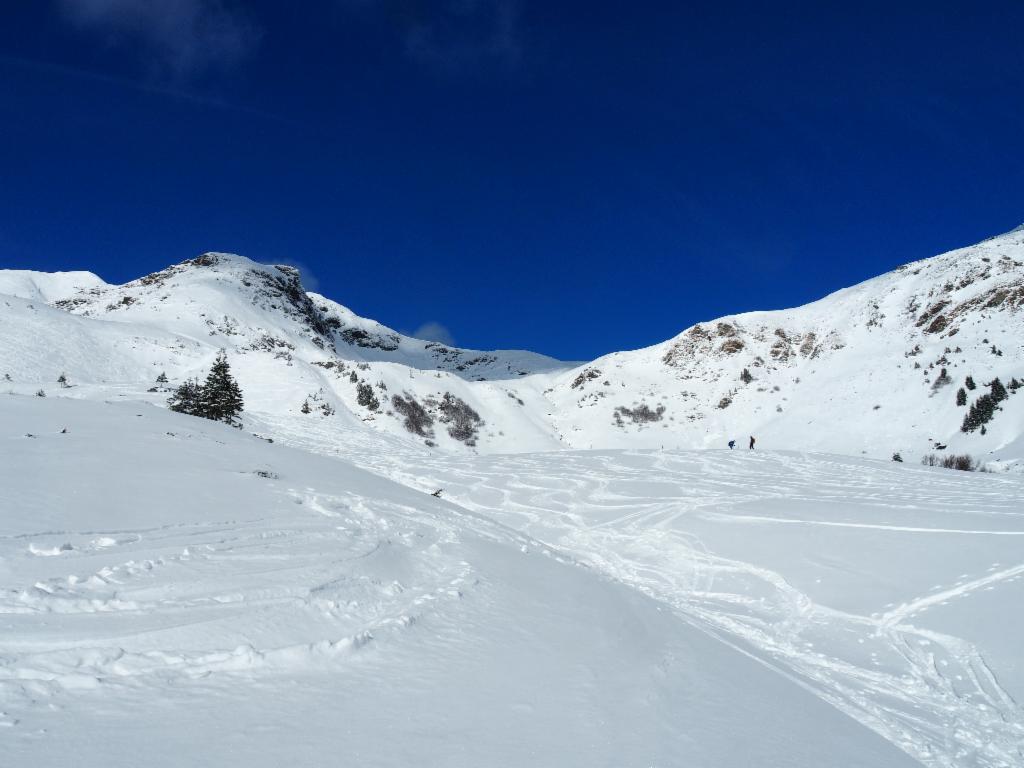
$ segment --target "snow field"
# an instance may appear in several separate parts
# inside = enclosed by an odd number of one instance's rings
[[[242,765],[363,765],[738,766],[819,766],[844,753],[847,766],[912,765],[906,755],[799,686],[683,621],[664,606],[497,521],[334,460],[270,444],[235,429],[138,404],[3,395],[0,399],[0,713],[2,763],[15,766]]]
[[[1013,608],[1024,595],[1024,484],[1018,476],[986,475],[825,455],[738,450],[685,452],[559,452],[453,460],[410,453],[368,452],[351,445],[347,454],[356,463],[420,489],[444,488],[444,498],[530,535],[591,568],[672,606],[678,615],[798,681],[923,762],[943,766],[1015,766],[1023,761],[1024,714],[1016,702],[1024,695],[1024,670],[1017,642],[1024,625]],[[339,451],[315,433],[289,434],[277,423],[282,439],[315,451]]]

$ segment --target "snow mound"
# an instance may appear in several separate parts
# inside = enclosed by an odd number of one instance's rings
[[[34,301],[49,303],[58,301],[85,290],[104,288],[107,284],[93,273],[82,271],[48,273],[26,270],[0,270],[0,293]]]

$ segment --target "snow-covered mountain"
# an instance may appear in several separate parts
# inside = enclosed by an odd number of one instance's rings
[[[916,457],[937,445],[986,455],[1012,447],[1019,456],[1024,432],[1024,398],[1009,398],[983,433],[960,433],[966,410],[993,378],[1024,380],[1024,228],[978,244],[910,264],[797,309],[739,314],[697,324],[668,341],[644,350],[609,355],[557,377],[549,395],[559,430],[573,446],[610,445],[708,447],[754,435],[766,446],[889,457],[895,450]],[[968,406],[957,406],[957,391],[969,375],[978,388],[967,390]],[[612,422],[620,429],[608,436]]]
[[[261,265],[239,256],[209,253],[123,285],[108,285],[90,273],[0,272],[3,320],[0,330],[0,375],[9,374],[8,388],[18,392],[52,389],[62,371],[74,386],[61,394],[84,397],[121,396],[163,402],[167,393],[154,380],[163,371],[173,384],[204,372],[219,348],[225,349],[244,390],[249,421],[269,429],[334,432],[339,443],[352,441],[351,431],[405,439],[430,448],[500,452],[578,448],[719,446],[754,435],[764,447],[819,450],[887,458],[897,451],[913,461],[940,446],[986,458],[1020,458],[1024,429],[1024,400],[1012,386],[983,430],[960,432],[967,411],[997,376],[1005,386],[1024,377],[1024,230],[1019,229],[979,244],[911,264],[796,309],[735,315],[696,324],[669,341],[639,351],[614,353],[584,365],[564,363],[530,352],[466,350],[409,338],[304,288],[294,267]],[[967,403],[958,406],[958,390],[964,387]]]
[[[1024,665],[1020,649],[1024,554],[1023,477],[919,466],[925,452],[968,452],[995,465],[1024,465],[1024,399],[1011,384],[1024,377],[1024,230],[910,265],[794,310],[748,313],[700,323],[662,344],[577,365],[523,352],[475,352],[410,339],[303,288],[296,270],[210,253],[117,287],[87,273],[0,272],[0,751],[5,766],[280,765],[700,766],[1018,768],[1024,761]],[[243,430],[167,410],[169,389],[206,371],[222,348],[245,393]],[[967,434],[959,426],[997,376],[1006,386],[985,423]],[[724,442],[751,434],[766,451],[728,450]]]

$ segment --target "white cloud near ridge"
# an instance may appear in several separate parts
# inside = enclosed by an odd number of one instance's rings
[[[435,321],[430,321],[423,324],[410,335],[415,338],[427,341],[435,341],[452,347],[455,343],[453,335],[447,327],[440,323]]]

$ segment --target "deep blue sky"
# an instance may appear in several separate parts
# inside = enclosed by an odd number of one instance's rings
[[[219,0],[39,0],[5,4],[0,13],[0,267],[93,270],[112,283],[125,281],[210,249],[237,252],[261,261],[299,263],[315,274],[320,292],[402,331],[440,322],[464,347],[525,347],[573,360],[662,341],[694,322],[730,312],[794,306],[912,260],[976,241],[1024,223],[1024,3],[847,3],[713,3],[498,0],[315,0],[300,4]]]

